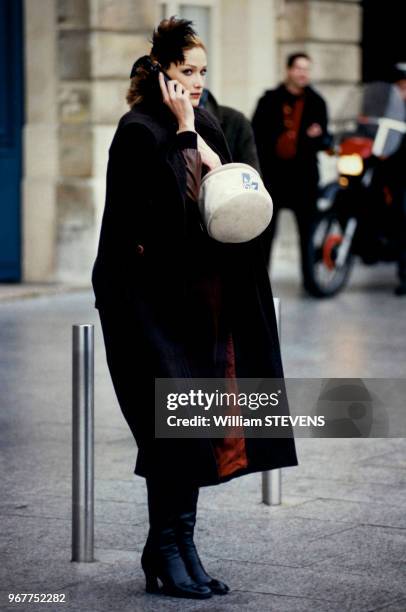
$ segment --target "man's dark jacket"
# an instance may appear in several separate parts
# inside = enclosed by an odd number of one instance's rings
[[[247,163],[258,170],[260,169],[253,130],[250,122],[243,113],[233,108],[227,106],[219,105],[215,98],[209,90],[205,90],[202,106],[216,117],[220,124],[230,150],[233,162]]]
[[[252,122],[263,179],[267,187],[271,192],[283,196],[288,191],[316,190],[319,178],[317,156],[318,151],[328,148],[331,142],[327,127],[327,108],[323,99],[312,87],[306,87],[304,91],[305,101],[297,142],[297,156],[291,160],[282,160],[276,154],[276,146],[278,138],[285,129],[283,118],[283,105],[287,103],[293,104],[295,98],[282,83],[277,89],[267,91],[259,101]],[[314,123],[320,124],[322,131],[321,137],[312,138],[306,135],[306,131]]]
[[[138,454],[135,472],[142,477],[157,473],[165,479],[192,480],[199,486],[217,484],[222,481],[218,472],[212,441],[206,438],[176,439],[154,438],[154,383],[156,378],[212,378],[217,376],[213,357],[216,342],[208,304],[203,299],[197,308],[189,289],[193,276],[193,245],[189,244],[186,229],[187,207],[194,203],[187,200],[186,170],[181,149],[197,149],[197,134],[190,131],[176,135],[177,125],[169,110],[162,106],[156,111],[138,104],[121,118],[109,151],[106,200],[98,252],[92,279],[104,334],[108,364],[119,403],[138,445]],[[216,261],[223,279],[225,312],[233,336],[237,377],[282,378],[283,372],[271,288],[259,241],[254,240],[247,243],[235,245],[215,243]],[[247,473],[297,464],[294,439],[245,438],[248,467],[231,474],[228,479]],[[225,163],[231,158],[217,121],[207,111],[196,109],[196,130]],[[218,340],[224,353],[226,338]]]

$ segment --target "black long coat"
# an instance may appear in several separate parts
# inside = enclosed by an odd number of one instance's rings
[[[176,135],[177,125],[170,111],[162,105],[148,107],[140,103],[121,118],[109,151],[106,201],[97,256],[93,271],[92,280],[104,335],[108,365],[120,406],[138,445],[135,473],[142,476],[158,474],[165,478],[190,480],[199,486],[213,485],[247,473],[298,464],[293,439],[245,439],[245,449],[248,466],[220,477],[212,439],[154,439],[154,377],[171,378],[208,377],[217,375],[211,359],[214,340],[211,314],[190,298],[189,289],[194,269],[187,232],[186,167],[180,148],[197,148],[196,135],[190,132]],[[271,289],[263,256],[258,240],[239,245],[222,245],[211,241],[222,276],[228,323],[233,335],[237,377],[282,377],[283,373]],[[224,137],[215,119],[204,110],[196,109],[196,129],[225,162],[230,160]]]

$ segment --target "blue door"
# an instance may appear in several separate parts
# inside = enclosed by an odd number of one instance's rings
[[[22,0],[0,0],[0,281],[14,282],[21,280],[21,166],[21,133],[23,118],[22,83]]]

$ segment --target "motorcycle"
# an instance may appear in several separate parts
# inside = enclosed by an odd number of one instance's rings
[[[397,151],[406,132],[405,104],[396,87],[386,83],[369,83],[364,87],[361,112],[358,116],[355,129],[338,135],[335,149],[338,178],[326,185],[320,192],[304,267],[305,287],[310,294],[317,297],[331,297],[343,290],[349,279],[354,260],[358,256],[364,264],[370,265],[382,261],[396,261],[395,239],[396,223],[393,204],[393,195],[390,185],[386,181],[383,169],[385,160]]]

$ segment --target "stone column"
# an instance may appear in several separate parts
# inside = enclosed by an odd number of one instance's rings
[[[221,0],[221,56],[212,60],[221,62],[221,71],[222,91],[217,93],[219,102],[237,108],[251,118],[257,102],[266,89],[275,86],[277,77],[277,52],[275,28],[277,0]]]
[[[108,149],[118,120],[128,109],[125,99],[131,66],[135,59],[149,50],[149,41],[157,16],[157,3],[145,0],[25,0],[26,62],[26,123],[24,136],[25,174],[23,186],[24,237],[23,246],[24,281],[47,282],[90,283],[91,266],[95,256],[105,193],[105,177]]]
[[[57,247],[56,276],[59,281],[89,282],[92,262],[95,256],[99,229],[105,196],[105,178],[108,150],[118,120],[128,109],[125,98],[129,80],[129,73],[134,60],[149,50],[149,40],[156,21],[156,4],[147,0],[58,0],[58,108],[60,169],[57,193]]]
[[[23,134],[24,160],[24,176],[22,184],[22,271],[23,281],[40,282],[54,281],[56,256],[56,188],[58,173],[57,79],[56,34],[56,6],[54,0],[25,0],[24,11],[25,25],[25,124]]]

